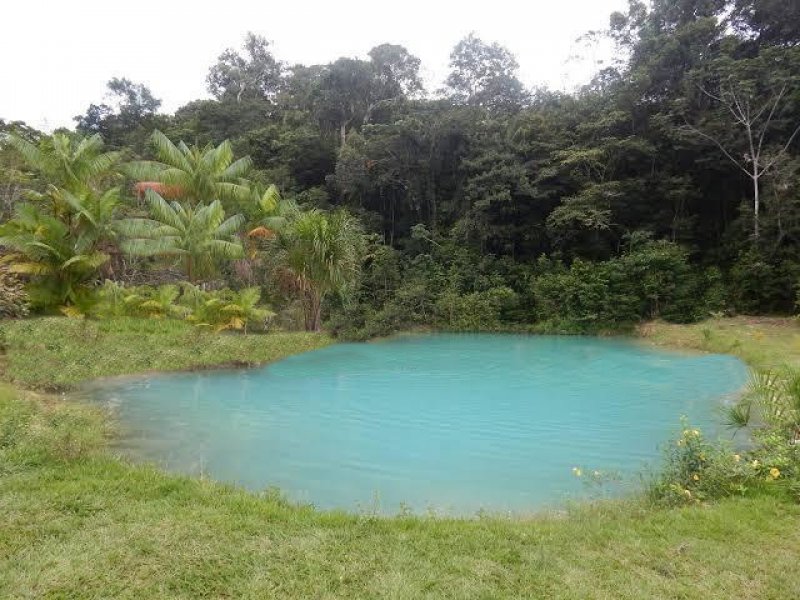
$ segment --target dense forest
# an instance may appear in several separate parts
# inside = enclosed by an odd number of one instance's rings
[[[420,325],[460,330],[512,329],[577,332],[613,329],[651,318],[690,322],[716,313],[783,314],[794,312],[800,266],[800,1],[788,0],[631,0],[627,12],[611,14],[608,30],[587,34],[613,40],[616,60],[576,94],[526,89],[518,78],[516,58],[500,45],[469,34],[452,49],[449,74],[440,89],[426,89],[420,75],[420,60],[400,45],[383,44],[369,50],[368,59],[342,58],[325,65],[287,65],[264,38],[250,33],[241,48],[226,50],[208,72],[209,99],[193,101],[169,115],[160,113],[157,92],[122,77],[109,81],[107,98],[76,118],[76,130],[47,136],[19,122],[0,122],[5,137],[0,152],[0,213],[5,295],[26,294],[33,311],[91,312],[83,288],[100,290],[108,311],[128,287],[144,298],[137,310],[181,314],[170,303],[196,304],[198,295],[222,288],[233,290],[216,303],[238,329],[263,296],[279,327],[318,329],[323,321],[337,334],[360,339]]]

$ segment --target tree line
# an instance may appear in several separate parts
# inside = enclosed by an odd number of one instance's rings
[[[295,290],[313,310],[312,327],[327,317],[335,329],[362,337],[420,323],[466,329],[549,324],[555,328],[585,330],[657,316],[687,321],[718,312],[783,313],[793,312],[800,272],[797,241],[800,233],[800,5],[779,0],[632,0],[625,12],[611,14],[607,30],[589,34],[612,40],[616,58],[576,94],[526,89],[519,78],[516,58],[503,47],[470,34],[452,49],[449,73],[441,89],[424,89],[419,59],[402,46],[385,43],[370,50],[365,59],[341,58],[325,65],[288,65],[275,56],[267,39],[250,33],[241,48],[226,50],[209,70],[207,84],[213,99],[192,101],[169,116],[158,112],[160,103],[148,88],[123,78],[109,81],[109,98],[75,119],[77,134],[88,140],[99,134],[108,149],[132,164],[122,174],[124,254],[179,251],[189,280],[210,276],[209,257],[227,257],[238,266],[220,270],[231,286],[261,285],[272,305],[289,307],[291,295],[281,294],[276,253],[256,264],[254,249],[274,240],[249,236],[267,189],[311,219],[347,213],[356,216],[366,236],[359,234],[348,286],[339,286],[332,275],[329,289],[352,292],[311,298],[301,282]],[[130,196],[130,182],[160,181],[166,197],[171,187],[189,190],[191,161],[218,163],[231,171],[212,186],[199,178],[195,195],[176,206],[147,189],[148,217]],[[9,216],[25,186],[43,191],[44,180],[8,143],[1,149],[3,208]],[[198,218],[223,230],[196,260],[179,234],[181,223]],[[21,124],[13,122],[2,127],[34,145],[45,138]],[[238,179],[246,170],[249,184],[239,186]]]

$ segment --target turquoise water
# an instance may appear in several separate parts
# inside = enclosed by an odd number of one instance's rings
[[[160,375],[105,383],[92,387],[92,397],[112,408],[121,423],[123,450],[138,459],[154,461],[174,471],[205,475],[258,490],[276,485],[294,501],[310,502],[319,507],[396,513],[403,507],[418,512],[473,514],[477,510],[527,512],[559,504],[586,492],[571,468],[620,472],[632,480],[648,464],[657,464],[663,444],[680,428],[680,415],[688,415],[694,426],[713,429],[719,404],[735,395],[745,382],[747,369],[736,358],[719,355],[689,355],[649,349],[626,340],[574,337],[433,334],[398,338],[371,344],[339,344],[255,369]]]

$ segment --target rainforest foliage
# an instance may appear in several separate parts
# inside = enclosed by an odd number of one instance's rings
[[[611,14],[608,30],[588,34],[614,41],[617,59],[574,95],[525,87],[517,76],[517,60],[504,48],[471,34],[454,46],[444,87],[427,90],[420,75],[420,60],[400,45],[382,44],[362,58],[342,58],[324,65],[288,65],[274,54],[268,40],[250,33],[241,48],[226,50],[210,68],[206,82],[212,98],[193,101],[169,115],[157,112],[161,103],[148,88],[123,78],[108,82],[108,97],[76,118],[76,131],[46,136],[20,123],[2,124],[7,135],[0,151],[0,218],[7,220],[0,239],[9,268],[27,283],[33,310],[90,310],[92,292],[106,279],[129,285],[190,283],[203,288],[259,289],[282,326],[319,330],[325,320],[339,334],[363,338],[417,325],[467,330],[530,327],[563,331],[590,331],[629,325],[651,317],[687,322],[716,313],[792,313],[800,272],[800,4],[783,0],[631,0],[627,12]]]

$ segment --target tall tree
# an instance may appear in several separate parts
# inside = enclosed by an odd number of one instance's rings
[[[142,150],[144,140],[154,126],[157,113],[162,101],[156,98],[148,87],[141,83],[135,83],[128,79],[114,77],[107,84],[106,102],[90,105],[85,114],[75,117],[77,131],[85,135],[100,134],[108,145],[113,148],[121,148],[125,146],[134,146],[137,151]]]
[[[446,80],[447,91],[452,99],[459,103],[488,108],[509,110],[518,108],[525,102],[527,95],[523,85],[516,76],[519,66],[514,56],[506,49],[496,43],[486,43],[471,32],[467,37],[457,43],[450,56],[450,73]]]
[[[729,161],[735,165],[750,179],[752,187],[753,227],[754,238],[758,241],[762,179],[787,153],[800,132],[800,118],[795,119],[785,136],[775,136],[781,131],[776,126],[776,121],[786,118],[787,99],[800,89],[800,75],[781,73],[778,69],[787,58],[783,53],[779,59],[774,52],[766,51],[753,59],[732,60],[728,58],[720,59],[715,66],[713,74],[714,89],[702,84],[698,86],[700,92],[718,106],[722,116],[716,115],[725,125],[717,134],[708,128],[697,127],[687,122],[687,127],[716,145]],[[800,66],[800,53],[796,53],[794,65]]]
[[[207,78],[208,91],[219,100],[226,98],[235,98],[238,103],[248,96],[273,101],[282,88],[284,65],[272,55],[269,40],[252,32],[247,33],[243,46],[243,54],[231,48],[226,49],[219,57],[217,62],[209,71]]]
[[[353,127],[358,128],[369,114],[374,98],[375,85],[374,72],[370,64],[366,61],[348,58],[341,58],[324,68],[317,83],[314,95],[314,104],[318,118],[322,124],[338,132],[341,147],[345,145],[348,133]]]
[[[391,98],[400,96],[413,97],[424,93],[424,87],[419,72],[421,62],[419,58],[409,53],[404,46],[392,44],[382,44],[371,49],[368,53],[374,70],[379,90],[379,95],[383,98]]]

